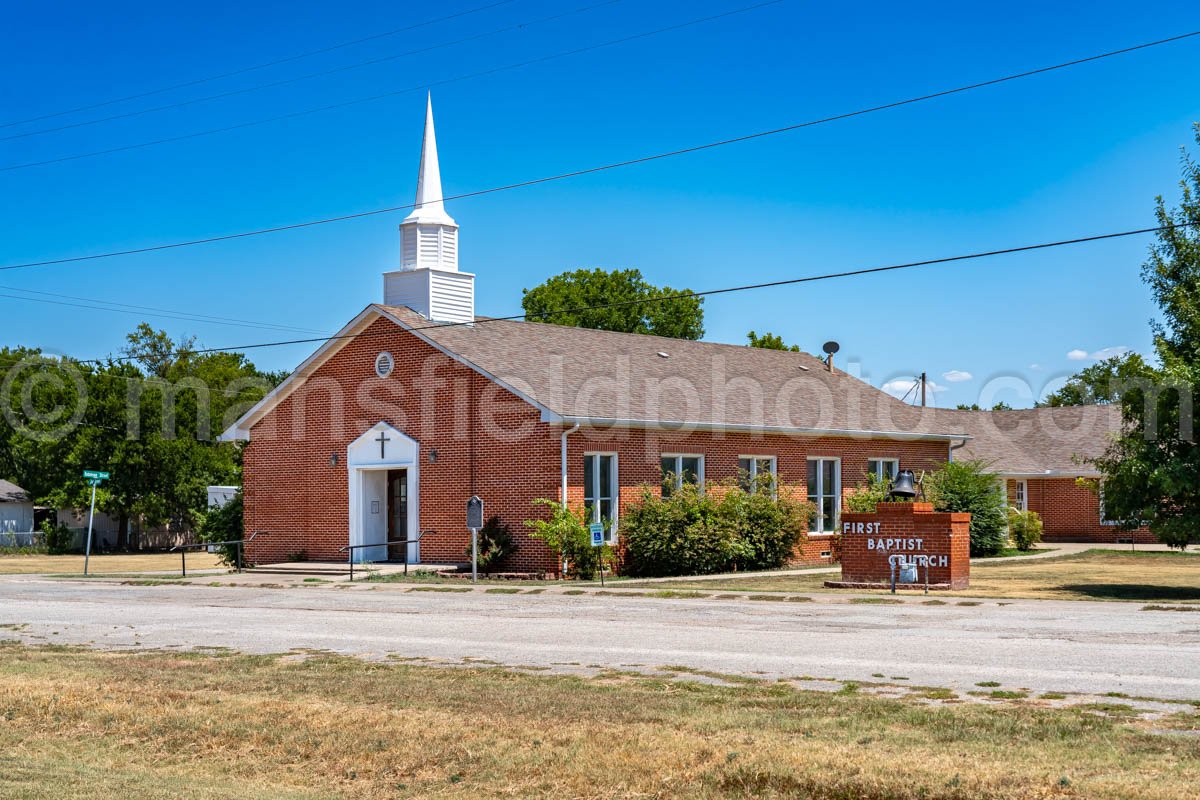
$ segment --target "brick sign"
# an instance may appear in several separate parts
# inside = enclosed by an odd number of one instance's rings
[[[841,580],[825,582],[827,586],[843,588],[869,588],[890,587],[894,572],[898,588],[924,588],[927,570],[930,589],[960,589],[969,586],[970,515],[965,513],[934,512],[931,503],[880,503],[874,513],[843,513],[841,520]]]

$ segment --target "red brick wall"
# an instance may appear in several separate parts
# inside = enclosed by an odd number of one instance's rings
[[[349,535],[346,447],[374,424],[384,420],[420,443],[418,504],[423,562],[461,562],[470,537],[464,525],[466,497],[476,493],[485,499],[487,517],[496,514],[511,527],[518,551],[501,569],[517,571],[557,571],[557,557],[529,535],[523,521],[535,515],[533,500],[560,497],[560,428],[541,423],[536,409],[387,320],[378,320],[315,371],[304,387],[287,398],[255,425],[245,455],[245,522],[247,532],[267,531],[248,548],[247,558],[261,564],[300,554],[311,560],[342,560]],[[862,483],[868,458],[898,458],[903,469],[932,470],[947,458],[947,443],[710,432],[673,433],[626,428],[609,430],[582,429],[568,437],[568,484],[572,502],[582,502],[583,454],[592,451],[617,452],[621,505],[636,501],[642,484],[659,485],[662,452],[703,453],[707,481],[736,478],[739,455],[776,456],[779,480],[804,489],[809,456],[841,457],[843,494]],[[822,551],[837,552],[836,537],[815,537],[798,548],[797,560],[820,563]],[[395,371],[386,379],[378,379],[373,368],[376,355],[385,349],[395,357]],[[437,462],[429,461],[430,450],[437,450]]]
[[[349,536],[346,446],[381,419],[420,442],[419,529],[427,531],[419,548],[424,562],[460,562],[466,560],[465,501],[474,493],[484,498],[486,516],[498,515],[510,526],[519,550],[504,568],[528,572],[555,568],[556,559],[537,541],[530,539],[522,521],[531,516],[531,503],[535,497],[557,497],[559,482],[558,438],[530,406],[387,320],[378,320],[313,373],[306,392],[294,393],[253,427],[245,456],[245,522],[247,532],[268,531],[248,548],[248,558],[259,563],[279,561],[302,551],[309,560],[342,560]],[[387,380],[377,378],[374,359],[382,349],[392,353],[397,364]],[[430,462],[430,451],[437,449],[437,463]],[[504,433],[521,430],[525,435],[513,436]]]
[[[890,583],[892,572],[889,562],[889,555],[946,557],[946,565],[937,560],[929,568],[930,584],[948,585],[952,588],[966,588],[969,582],[970,514],[962,513],[934,512],[932,503],[880,503],[875,513],[847,513],[843,515],[843,525],[865,525],[870,532],[870,526],[878,524],[877,532],[862,533],[852,530],[842,536],[841,549],[842,582],[867,585]],[[887,550],[874,549],[868,546],[868,541],[899,540],[904,543]],[[924,583],[925,571],[923,566],[918,568],[919,579]],[[909,547],[908,543],[918,543],[920,547]]]
[[[806,496],[807,458],[820,456],[841,458],[843,495],[864,484],[868,459],[899,458],[900,469],[933,470],[946,460],[949,446],[944,442],[908,441],[823,437],[797,437],[769,434],[706,432],[671,433],[656,430],[630,429],[599,430],[581,429],[568,437],[568,479],[572,498],[583,499],[583,457],[586,452],[616,452],[617,456],[621,500],[618,515],[618,531],[621,510],[640,497],[643,486],[658,487],[662,478],[660,458],[663,453],[703,454],[705,481],[720,481],[738,477],[738,456],[776,456],[777,478],[782,486],[793,486]],[[837,557],[837,536],[816,536],[801,544],[796,555],[796,562],[817,564],[834,562]],[[830,557],[821,557],[823,551],[832,552]]]
[[[1140,528],[1136,531],[1129,531],[1110,525],[1100,524],[1100,504],[1098,495],[1089,487],[1079,485],[1074,478],[1035,478],[1026,480],[1027,506],[1029,510],[1037,512],[1043,521],[1043,540],[1048,541],[1078,541],[1113,543],[1119,540],[1127,541],[1132,537],[1139,543],[1153,543],[1158,541],[1148,529]],[[1008,495],[1010,502],[1015,504],[1016,481],[1011,478],[1008,482]]]

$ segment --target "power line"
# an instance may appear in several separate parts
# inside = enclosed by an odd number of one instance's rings
[[[637,40],[752,11],[780,3],[786,0],[766,0],[759,3],[714,15],[574,49],[452,77],[402,89],[240,123],[184,134],[93,151],[37,161],[14,164],[0,167],[0,172],[14,171],[95,157],[198,138],[262,125],[344,108],[442,86],[576,55]]]
[[[0,293],[0,298],[35,302],[87,309],[174,319],[211,324],[217,324],[251,328],[268,329],[306,333],[321,333],[314,329],[268,323],[258,321],[215,316],[150,306],[144,306],[122,303],[94,298],[60,294],[8,286],[0,286],[0,290],[42,296],[36,297]]]
[[[654,303],[792,285],[960,262],[966,261],[1155,233],[1200,225],[1194,221],[1038,243],[882,266],[864,268],[693,292],[689,291],[647,299],[631,300],[554,310],[537,315],[543,318],[555,315]],[[358,333],[258,343],[226,347],[194,349],[185,352],[193,355],[220,352],[237,351],[355,339],[369,335],[366,331]],[[506,316],[479,318],[470,323],[434,323],[410,328],[411,332],[527,319],[526,313]],[[97,358],[79,363],[102,363]]]
[[[498,0],[496,2],[373,35],[316,49],[298,54],[160,88],[51,113],[0,124],[0,129],[62,116],[165,93],[296,61],[363,43],[384,38],[423,27],[477,13],[514,2],[516,0]]]
[[[884,104],[702,144],[558,174],[442,197],[443,201],[466,199],[573,178],[727,146],[923,102],[1062,69],[1186,39],[1200,35],[1200,30],[1066,62]],[[416,204],[406,204],[296,223],[132,249],[0,266],[0,271],[56,265],[125,256],[214,243],[346,221],[412,209]]]
[[[196,104],[278,87],[374,65],[453,46],[472,42],[575,15],[618,3],[624,0],[604,0],[606,1],[543,17],[514,24],[482,33],[403,52],[289,78],[143,109],[72,123],[0,137],[0,142],[31,137],[180,108]]]

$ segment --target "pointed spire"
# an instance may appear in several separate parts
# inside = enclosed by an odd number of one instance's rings
[[[454,225],[454,221],[446,213],[442,199],[443,193],[441,182],[431,98],[430,94],[427,98],[427,106],[415,202],[415,207],[405,221],[413,221]]]

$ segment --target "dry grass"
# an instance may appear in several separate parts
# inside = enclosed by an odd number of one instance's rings
[[[1035,599],[1102,600],[1179,603],[1200,602],[1200,555],[1184,553],[1092,550],[1076,555],[1034,560],[1019,560],[995,563],[972,562],[970,589],[954,592],[937,592],[939,597],[950,595]],[[694,588],[715,591],[779,591],[795,592],[836,591],[822,588],[829,574],[771,576],[690,582],[686,579],[654,585],[665,588]],[[853,590],[853,594],[864,594],[863,590]]]
[[[180,568],[180,554],[162,553],[126,554],[92,555],[89,566],[89,574],[130,574],[144,572],[178,572]],[[0,574],[82,574],[84,567],[84,557],[80,555],[4,555],[0,557]],[[219,559],[214,555],[202,551],[187,554],[188,572],[222,568]]]
[[[108,654],[59,648],[32,649],[0,645],[0,796],[14,800],[134,800],[181,797],[206,799],[471,797],[672,798],[806,797],[821,800],[971,800],[1065,797],[1135,800],[1194,797],[1200,781],[1200,739],[1150,731],[1141,723],[1090,712],[1039,706],[1036,701],[960,704],[879,698],[863,692],[825,693],[766,683],[731,686],[612,673],[592,679],[475,668],[438,668],[314,655],[309,658],[163,654]]]

